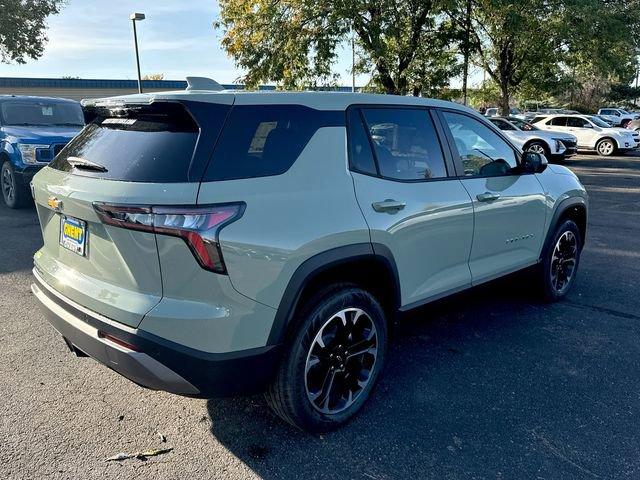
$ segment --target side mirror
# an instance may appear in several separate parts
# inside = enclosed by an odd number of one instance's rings
[[[548,161],[545,156],[539,153],[533,152],[525,152],[523,156],[523,168],[525,172],[530,173],[542,173],[546,168],[548,164]]]

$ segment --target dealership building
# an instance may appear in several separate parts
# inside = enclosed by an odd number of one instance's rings
[[[136,80],[93,79],[53,78],[26,78],[0,77],[0,95],[23,95],[57,97],[78,100],[93,98],[99,98],[137,93],[138,85]],[[188,82],[179,80],[142,80],[143,92],[155,92],[186,89]],[[243,85],[234,84],[222,85],[227,89],[244,89]],[[260,90],[274,90],[275,86],[261,86]],[[345,91],[350,91],[350,87],[337,87],[336,90]]]

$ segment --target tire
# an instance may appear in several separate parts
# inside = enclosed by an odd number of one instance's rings
[[[298,320],[299,325],[290,347],[284,357],[274,380],[265,395],[266,400],[276,414],[289,423],[305,431],[317,433],[332,430],[344,424],[360,410],[370,395],[384,365],[388,335],[385,314],[379,302],[370,293],[351,284],[336,284],[320,292],[302,307]],[[364,353],[349,352],[351,346]]]
[[[538,273],[538,280],[541,292],[544,300],[550,302],[558,301],[565,297],[571,289],[576,278],[582,247],[582,240],[579,228],[573,220],[564,220],[556,229],[547,249],[544,253]]]
[[[546,145],[542,142],[536,141],[534,141],[527,145],[526,151],[538,153],[542,154],[548,159],[546,160],[550,160],[551,157],[549,149],[547,145]]]
[[[10,208],[15,209],[22,208],[28,205],[30,197],[29,192],[18,180],[12,165],[9,160],[5,160],[0,169],[0,187],[5,204]]]
[[[616,146],[614,141],[608,138],[606,138],[597,142],[596,146],[596,150],[599,155],[604,156],[612,156],[616,151]]]

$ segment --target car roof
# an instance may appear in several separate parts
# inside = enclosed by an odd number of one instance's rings
[[[74,100],[62,98],[54,97],[39,96],[17,95],[0,95],[0,102],[15,101],[19,101],[24,102],[24,101],[36,103],[41,102],[49,102],[54,101],[60,103],[68,103],[77,104],[78,102]]]
[[[185,100],[223,104],[246,105],[284,104],[301,105],[320,110],[344,110],[352,105],[379,105],[414,106],[451,108],[479,115],[478,113],[470,108],[453,102],[419,97],[392,95],[343,92],[322,92],[314,91],[292,92],[234,91],[230,90],[214,91],[183,90],[175,91],[137,94],[97,99],[90,99],[81,101],[84,106],[105,106],[123,104],[148,104],[158,101]]]

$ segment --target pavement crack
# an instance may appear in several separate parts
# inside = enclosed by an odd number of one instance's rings
[[[636,320],[640,320],[640,316],[633,314],[612,309],[604,307],[592,305],[576,302],[571,300],[567,300],[564,304],[578,308],[583,308],[603,313],[620,318]]]
[[[592,472],[569,458],[564,454],[550,441],[543,435],[537,432],[535,428],[529,431],[536,440],[540,442],[543,446],[555,456],[561,460],[593,478],[601,478],[600,476]]]

